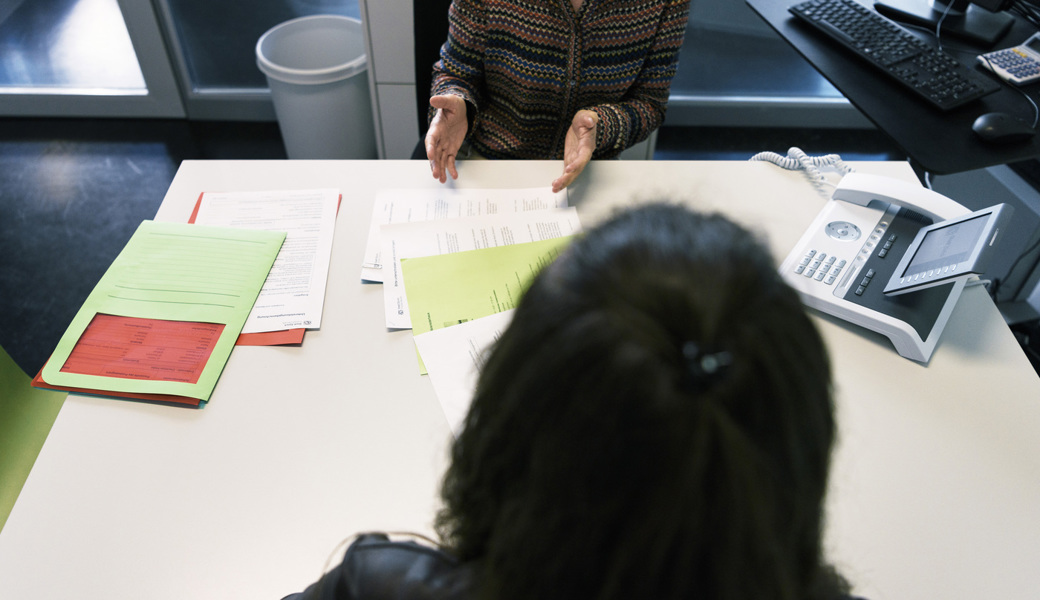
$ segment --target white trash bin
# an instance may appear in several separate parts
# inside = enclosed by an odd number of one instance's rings
[[[316,15],[289,20],[270,29],[259,38],[256,46],[257,66],[267,77],[280,129],[289,159],[373,159],[378,157],[376,146],[367,71],[367,62],[362,25],[358,19],[336,15]]]

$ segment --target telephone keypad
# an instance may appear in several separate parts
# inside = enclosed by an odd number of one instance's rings
[[[794,268],[795,273],[832,286],[847,264],[847,260],[838,260],[835,256],[810,249]]]

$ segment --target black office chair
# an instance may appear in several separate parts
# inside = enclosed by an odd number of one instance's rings
[[[426,159],[424,140],[428,127],[428,114],[430,91],[432,80],[432,66],[439,58],[440,50],[447,38],[448,26],[448,11],[452,0],[413,0],[413,30],[415,50],[416,104],[419,126],[419,140],[411,159]]]

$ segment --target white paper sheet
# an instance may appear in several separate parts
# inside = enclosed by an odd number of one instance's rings
[[[566,189],[554,194],[550,187],[540,188],[508,189],[392,189],[379,192],[374,207],[361,275],[362,281],[379,282],[384,281],[379,229],[382,225],[453,218],[481,216],[561,208],[568,205]]]
[[[386,273],[383,285],[386,326],[391,329],[407,329],[412,328],[400,263],[402,259],[437,255],[552,239],[576,234],[582,229],[575,207],[567,208],[487,216],[423,221],[385,225],[379,228]]]
[[[303,328],[315,329],[320,327],[340,192],[334,189],[280,190],[276,191],[203,193],[195,223],[200,224],[287,232],[286,238],[242,332],[254,333]]]
[[[416,345],[426,367],[437,397],[453,434],[457,437],[470,406],[486,351],[500,336],[511,321],[514,309],[506,311],[471,321],[421,334],[414,337]]]

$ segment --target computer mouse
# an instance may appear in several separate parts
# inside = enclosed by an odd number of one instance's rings
[[[1011,143],[1022,142],[1030,139],[1037,133],[1031,124],[1010,114],[999,112],[981,114],[973,123],[972,130],[986,142],[997,143]]]

